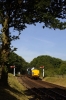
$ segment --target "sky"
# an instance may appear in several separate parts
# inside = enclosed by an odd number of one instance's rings
[[[16,47],[17,49],[18,50],[14,52],[16,53],[23,58],[26,62],[30,62],[35,58],[42,55],[46,55],[57,58],[64,60],[66,60],[66,30],[62,30],[56,29],[57,30],[46,28],[43,29],[42,26],[42,24],[37,24],[36,26],[32,25],[28,25],[26,29],[22,31],[21,32],[20,39],[16,40],[12,42],[12,46]],[[14,31],[12,27],[10,30],[10,31],[12,35],[14,34],[18,34],[18,31]],[[1,30],[1,25],[0,28]]]
[[[42,55],[46,55],[57,58],[64,60],[66,60],[66,30],[62,30],[56,29],[57,30],[46,28],[43,29],[42,26],[42,24],[37,24],[36,26],[32,25],[28,25],[26,29],[22,31],[21,32],[20,39],[12,42],[12,45],[17,48],[18,48],[17,51],[14,52],[16,53],[23,58],[26,62],[30,62],[35,58]],[[10,29],[10,30],[12,34],[16,34],[19,32],[12,30],[14,29]]]

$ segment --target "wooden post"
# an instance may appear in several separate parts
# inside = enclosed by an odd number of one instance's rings
[[[43,79],[44,77],[44,67],[43,69]]]
[[[15,75],[15,65],[14,67],[14,77]]]

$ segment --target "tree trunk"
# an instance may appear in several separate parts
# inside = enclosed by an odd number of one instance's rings
[[[2,34],[2,46],[1,57],[2,63],[1,67],[2,65],[2,70],[1,79],[3,83],[8,84],[8,72],[7,67],[9,66],[6,66],[7,62],[8,62],[8,58],[10,49],[10,44],[9,31],[8,22],[8,18],[5,18],[3,25]]]

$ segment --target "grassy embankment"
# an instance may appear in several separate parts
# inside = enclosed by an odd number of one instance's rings
[[[27,94],[28,92],[28,91],[24,86],[20,84],[16,77],[15,78],[12,74],[8,74],[8,83],[10,85],[6,87],[2,85],[1,81],[0,84],[1,82],[0,87],[0,100],[29,100],[29,98],[33,98],[31,96]]]
[[[42,80],[55,84],[65,87],[66,87],[66,76],[64,77],[47,77]]]

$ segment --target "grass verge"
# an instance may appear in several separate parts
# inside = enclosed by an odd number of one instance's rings
[[[28,96],[26,92],[28,90],[21,84],[20,84],[16,77],[15,77],[11,74],[9,72],[8,77],[8,82],[9,86],[6,87],[2,85],[2,82],[0,85],[0,100],[30,100],[28,99],[32,97]]]
[[[65,87],[66,87],[66,77],[47,77],[42,80],[55,84]]]

